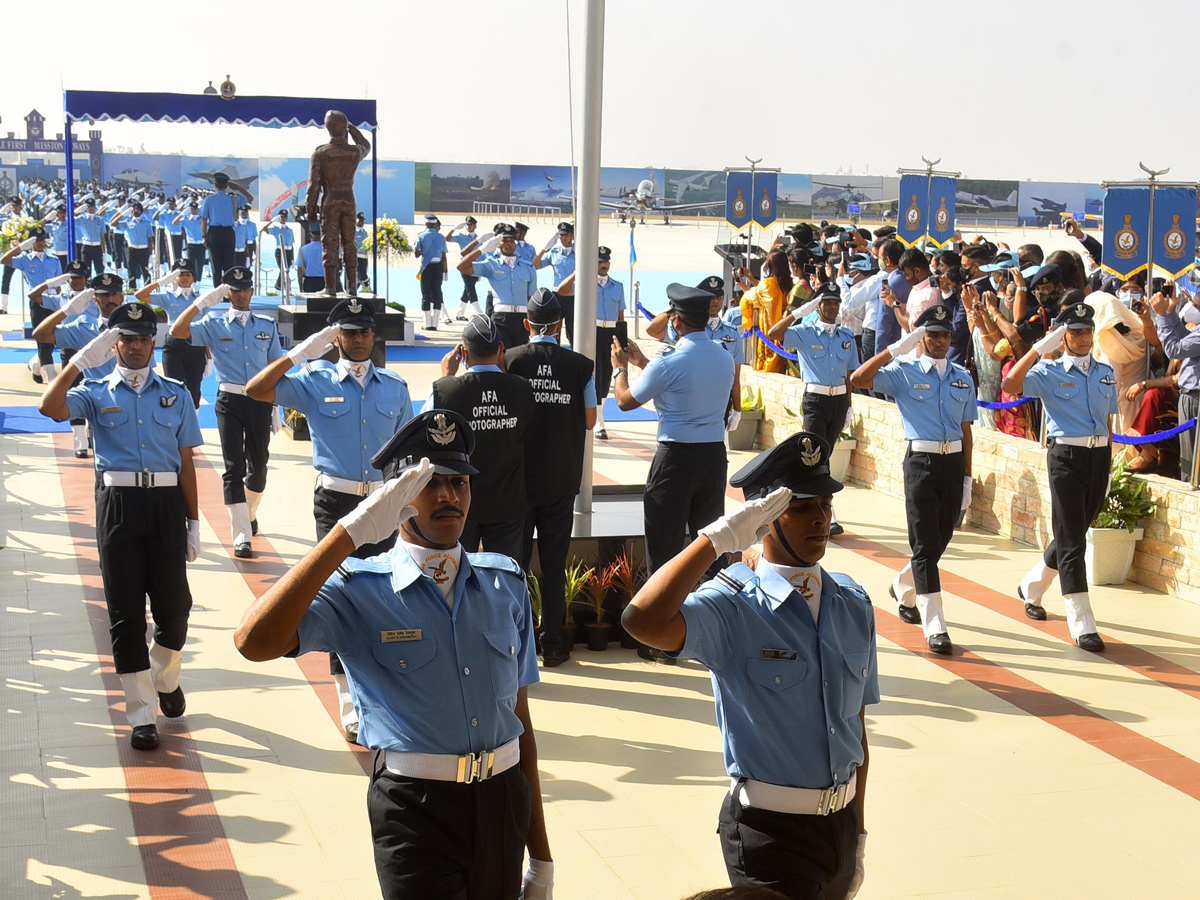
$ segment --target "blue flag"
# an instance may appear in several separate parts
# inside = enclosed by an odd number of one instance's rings
[[[1173,281],[1195,267],[1195,248],[1197,201],[1197,191],[1192,188],[1160,188],[1155,190],[1154,219],[1154,241],[1153,262],[1156,268],[1156,275],[1161,273]]]
[[[901,177],[898,207],[898,228],[896,237],[906,246],[914,246],[928,236],[930,244],[937,247],[942,247],[951,242],[955,231],[955,206],[957,181],[954,177],[940,176],[927,177],[921,174],[906,174]]]
[[[1149,262],[1146,241],[1149,218],[1149,206],[1150,194],[1148,187],[1115,187],[1107,190],[1104,205],[1104,238],[1102,268],[1124,281],[1134,274],[1147,268]],[[1165,192],[1157,191],[1155,200]],[[1195,215],[1194,203],[1191,215]]]
[[[777,173],[755,172],[753,182],[753,188],[755,199],[752,213],[754,221],[762,228],[767,228],[775,222],[777,218],[776,214],[778,178]]]
[[[725,212],[726,220],[733,228],[739,230],[745,227],[753,220],[753,205],[751,176],[750,172],[729,172],[727,176]]]
[[[637,261],[637,255],[634,240],[634,228],[631,226],[629,234],[629,268],[633,268]]]
[[[897,230],[896,237],[906,246],[911,247],[923,239],[926,233],[927,195],[928,186],[926,176],[916,174],[904,174],[900,181]]]
[[[932,176],[930,183],[929,239],[931,243],[940,248],[951,242],[955,231],[955,205],[957,181],[954,177],[940,176]]]

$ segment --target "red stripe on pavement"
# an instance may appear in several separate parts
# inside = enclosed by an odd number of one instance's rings
[[[201,766],[201,758],[188,730],[186,716],[176,720],[158,719],[163,741],[158,751],[134,751],[127,740],[130,730],[125,719],[123,689],[113,666],[107,616],[96,543],[94,502],[95,475],[92,460],[75,460],[70,433],[59,433],[52,438],[66,504],[65,509],[84,595],[86,612],[101,665],[101,675],[108,699],[110,719],[118,736],[118,753],[129,795],[130,811],[151,900],[244,900],[248,897]]]

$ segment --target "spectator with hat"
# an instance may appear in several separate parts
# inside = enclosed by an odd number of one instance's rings
[[[190,343],[168,332],[164,344],[162,357],[164,374],[186,384],[197,410],[200,405],[202,379],[212,373],[213,364],[208,348]],[[180,257],[167,273],[156,281],[149,283],[135,294],[137,300],[158,305],[167,313],[168,323],[173,323],[199,295],[195,287],[195,280],[190,260]]]
[[[537,275],[532,265],[521,261],[516,252],[517,233],[514,226],[499,222],[495,227],[493,235],[465,252],[458,265],[459,271],[470,275],[486,277],[492,290],[493,298],[487,311],[497,324],[506,347],[511,348],[524,344],[529,337],[524,327],[524,317],[527,300],[537,288]]]
[[[171,719],[183,715],[187,704],[179,680],[191,602],[185,563],[196,559],[200,549],[198,497],[192,451],[202,440],[195,411],[182,384],[155,373],[152,364],[157,320],[150,305],[138,302],[118,306],[109,317],[108,326],[79,350],[43,394],[38,411],[57,421],[80,416],[92,425],[95,441],[96,497],[96,543],[109,618],[113,663],[124,690],[126,719],[131,727],[131,746],[138,750],[153,750],[160,744],[156,723],[158,709]],[[116,368],[110,375],[71,387],[78,373],[104,365],[115,358]],[[146,645],[146,605],[148,596],[154,626],[152,644]]]
[[[296,265],[302,294],[322,293],[326,287],[322,260],[321,227],[317,222],[310,222],[307,227],[306,241],[300,249]],[[332,288],[337,289],[335,284]]]
[[[532,264],[536,270],[548,267],[552,270],[554,289],[559,296],[563,309],[563,326],[568,339],[573,343],[574,312],[574,299],[573,280],[567,281],[575,273],[574,228],[572,223],[561,221],[544,247],[533,257]],[[596,347],[606,349],[610,342],[597,343]],[[598,356],[597,363],[608,354],[602,351]]]
[[[492,897],[513,900],[522,895],[521,867],[526,847],[531,858],[522,893],[527,900],[548,900],[553,890],[553,863],[543,814],[535,735],[529,714],[528,687],[539,680],[528,588],[519,566],[505,555],[469,552],[459,539],[475,502],[481,500],[474,459],[480,456],[468,421],[452,410],[430,409],[408,422],[371,460],[386,483],[350,512],[247,611],[233,638],[245,658],[262,661],[314,651],[337,652],[344,662],[360,716],[359,743],[378,753],[367,797],[377,874],[384,900],[445,897]],[[396,547],[367,561],[351,558],[355,550],[386,539],[400,528]]]
[[[382,472],[374,467],[372,458],[414,414],[406,380],[390,370],[377,368],[370,359],[376,338],[374,305],[367,299],[352,298],[340,301],[327,316],[328,326],[307,338],[255,375],[246,385],[247,395],[254,400],[278,405],[303,413],[309,424],[317,482],[314,490],[313,507],[318,541],[324,538],[342,518],[383,486]],[[330,670],[336,686],[342,727],[348,741],[356,741],[359,726],[345,670],[336,654],[330,653]],[[357,547],[352,555],[362,559],[387,551],[396,543],[394,534],[381,541]],[[336,346],[338,362],[326,361],[325,355]],[[301,366],[297,372],[288,374],[292,366]]]
[[[1004,389],[1013,395],[1037,397],[1042,401],[1047,418],[1047,466],[1051,500],[1052,539],[1039,562],[1022,578],[1016,592],[1029,619],[1046,620],[1042,598],[1057,573],[1059,577],[1070,633],[1080,648],[1096,653],[1105,650],[1090,605],[1085,566],[1086,531],[1106,500],[1110,478],[1112,418],[1117,412],[1118,390],[1112,367],[1092,358],[1095,311],[1082,301],[1064,307],[1054,321],[1055,329],[1034,344],[1004,379]]]
[[[272,421],[272,405],[246,395],[246,384],[267,365],[283,356],[276,321],[251,311],[253,276],[247,268],[234,266],[225,273],[223,284],[199,297],[180,314],[170,328],[170,335],[207,347],[212,354],[218,382],[218,393],[215,408],[224,466],[222,495],[230,517],[233,552],[237,558],[253,558],[251,539],[257,532],[257,512],[266,484]],[[228,297],[231,308],[226,312],[210,311],[198,321],[193,320]]]
[[[943,612],[938,562],[951,540],[959,514],[971,504],[972,423],[977,418],[975,388],[968,370],[946,359],[951,341],[952,315],[946,307],[939,304],[928,307],[914,323],[912,331],[868,360],[850,376],[853,387],[876,388],[896,399],[908,445],[903,464],[908,535],[912,556],[888,590],[898,604],[900,617],[909,624],[921,624],[931,652],[950,655],[952,646]],[[901,262],[911,284],[921,269],[911,258]],[[909,354],[919,346],[923,352],[919,357]]]
[[[460,271],[463,284],[463,292],[460,298],[460,305],[455,318],[464,322],[468,320],[467,312],[473,315],[483,314],[475,288],[479,278]],[[447,241],[455,243],[459,247],[460,255],[466,255],[479,238],[476,232],[477,220],[472,216],[467,216],[463,223],[453,226],[447,236]],[[466,229],[461,233],[456,233],[460,229]]]
[[[436,215],[429,213],[424,216],[425,230],[417,238],[414,245],[415,256],[420,260],[419,276],[421,287],[421,306],[424,316],[424,329],[436,331],[443,304],[442,284],[448,278],[447,246],[446,239],[440,234],[440,221]]]

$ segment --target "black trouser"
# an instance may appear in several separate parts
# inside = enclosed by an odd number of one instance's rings
[[[361,287],[369,283],[368,257],[360,257],[357,257],[357,285]]]
[[[206,253],[204,243],[192,243],[188,242],[186,249],[186,255],[191,264],[194,276],[197,282],[203,278],[206,259]]]
[[[529,784],[519,764],[487,780],[470,784],[407,778],[378,768],[368,789],[367,804],[376,867],[383,900],[517,900],[521,893],[522,867],[532,801]]]
[[[1180,472],[1180,479],[1186,482],[1190,481],[1194,455],[1196,451],[1195,428],[1181,432],[1179,436]],[[1200,415],[1200,390],[1186,390],[1180,392],[1178,400],[1178,421],[1182,423]]]
[[[801,403],[804,430],[819,435],[825,439],[832,450],[844,425],[847,411],[850,405],[849,394],[833,395],[824,395],[805,391]]]
[[[137,247],[129,246],[128,251],[128,283],[131,288],[137,288],[139,278],[144,278],[147,283],[150,279],[149,263],[150,257],[150,247]]]
[[[118,674],[143,671],[150,668],[146,637],[146,599],[148,595],[156,643],[172,650],[182,650],[186,638],[188,617],[192,602],[186,575],[186,503],[179,487],[140,488],[132,487],[101,487],[96,490],[96,537],[110,628],[110,634],[115,668]]]
[[[328,534],[341,518],[356,508],[364,498],[318,486],[314,490],[314,503],[313,507],[317,541],[321,540]],[[393,535],[381,542],[364,545],[354,550],[351,556],[363,559],[383,553],[395,546],[397,534]],[[330,674],[335,675],[345,674],[345,670],[337,653],[329,652]]]
[[[96,275],[104,274],[104,256],[102,244],[77,244],[77,259],[81,259],[86,276],[90,271]]]
[[[301,287],[302,293],[318,293],[324,291],[325,287],[325,280],[323,276],[315,276],[305,275],[302,280]]]
[[[908,535],[911,551],[911,565],[915,589],[918,594],[930,594],[940,591],[939,560],[951,541],[961,507],[965,465],[965,458],[962,452],[947,454],[913,452],[910,447],[905,457],[903,467]]]
[[[490,523],[468,523],[459,540],[466,552],[478,552],[481,543],[484,552],[498,553],[509,556],[515,560],[520,560],[524,534],[524,518],[509,521]]]
[[[724,514],[724,495],[727,471],[726,449],[723,442],[705,443],[688,443],[660,441],[647,478],[644,491],[644,516],[647,569],[650,575],[683,550],[686,536],[711,523]]]
[[[249,263],[247,251],[245,249],[239,250],[235,249],[233,255],[234,265],[239,266],[249,267]]]
[[[177,234],[170,234],[170,239],[172,246],[174,260],[177,261],[184,258],[184,237],[182,233]]]
[[[247,396],[219,391],[215,406],[221,449],[224,462],[223,485],[224,503],[228,505],[246,502],[246,489],[261,494],[266,485],[272,403],[255,400]]]
[[[479,303],[476,287],[480,277],[462,274],[463,286],[463,291],[460,298],[460,304]]]
[[[0,293],[7,295],[10,291],[11,287],[11,283],[15,272],[15,268],[7,265],[2,265],[2,276],[0,276]]]
[[[1089,448],[1066,445],[1051,439],[1047,457],[1048,480],[1051,496],[1052,540],[1044,552],[1045,565],[1059,572],[1060,588],[1063,595],[1088,591],[1085,562],[1086,531],[1106,500],[1111,461],[1110,446]]]
[[[111,252],[114,268],[119,269],[126,266],[126,242],[123,234],[117,233],[110,234]]]
[[[528,333],[524,327],[525,316],[523,312],[499,312],[490,314],[502,336],[502,342],[507,350],[528,343]]]
[[[248,241],[245,250],[245,265],[250,266],[253,264],[256,253],[256,241]]]
[[[442,289],[442,272],[440,264],[434,264],[424,268],[421,273],[420,283],[422,300],[421,305],[422,311],[435,310],[440,310],[443,302]]]
[[[532,558],[534,533],[536,527],[540,573],[539,580],[542,602],[541,625],[543,650],[549,653],[561,649],[561,633],[566,614],[565,591],[565,567],[572,535],[575,496],[549,498],[530,496],[525,520],[520,564],[528,572]]]
[[[213,282],[216,286],[221,284],[225,272],[234,265],[235,234],[232,226],[210,225],[207,231],[207,241],[213,273]]]
[[[575,298],[573,294],[561,297],[561,303],[563,319],[563,329],[567,337],[567,342],[574,346],[573,339],[574,318],[575,310]]]
[[[726,797],[720,812],[718,831],[728,875],[732,886],[759,886],[772,889],[793,900],[842,900],[846,897],[855,873],[860,824],[856,804],[852,802],[841,810],[826,816],[781,813],[742,805],[738,798],[740,782]]]
[[[36,329],[40,323],[50,316],[53,311],[45,308],[42,304],[31,300],[29,304],[30,317],[32,328]],[[41,366],[54,365],[53,351],[56,345],[52,342],[37,342],[37,355]]]
[[[285,248],[282,249],[277,247],[275,251],[275,261],[280,270],[275,283],[275,289],[280,290],[281,288],[284,269],[290,269],[294,261],[293,248]]]
[[[185,383],[192,397],[195,407],[199,409],[201,398],[201,386],[207,361],[207,353],[204,346],[191,344],[188,340],[177,338],[168,334],[164,344],[162,357],[164,374]]]
[[[611,328],[597,327],[596,332],[595,363],[595,370],[594,375],[597,406],[602,409],[609,392],[612,378],[611,347],[613,338],[617,335],[617,328]]]

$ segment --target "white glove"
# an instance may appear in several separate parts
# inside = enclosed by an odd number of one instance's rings
[[[781,487],[764,497],[747,502],[740,509],[717,520],[699,531],[701,535],[708,537],[718,557],[727,553],[745,550],[760,540],[768,533],[770,524],[786,510],[792,499],[791,488]]]
[[[1040,356],[1044,356],[1058,348],[1063,341],[1067,328],[1065,325],[1056,328],[1041,339],[1034,343],[1033,348]]]
[[[416,515],[416,509],[411,504],[433,477],[434,468],[428,459],[422,459],[418,465],[404,471],[399,477],[388,482],[339,521],[350,536],[356,549],[364,545],[379,542],[391,536],[402,522]]]
[[[202,311],[218,304],[230,293],[231,289],[229,285],[222,284],[214,289],[200,296],[193,304],[198,310]]]
[[[548,252],[559,243],[559,236],[556,230],[556,232],[552,234],[550,238],[542,249],[543,254]]]
[[[726,419],[726,431],[731,432],[737,429],[742,417],[741,411],[737,409],[731,409]]]
[[[522,900],[553,900],[553,862],[534,859],[530,856],[529,865],[524,877],[524,883],[521,896]]]
[[[971,506],[973,495],[973,477],[970,475],[965,475],[963,485],[963,495],[961,503],[961,510],[965,511]]]
[[[867,833],[863,832],[858,835],[858,842],[856,851],[855,872],[846,895],[846,900],[853,900],[860,889],[865,878],[865,849]]]
[[[270,429],[272,435],[274,435],[283,429],[283,423],[280,415],[278,406],[272,406]]]
[[[112,358],[115,354],[115,347],[118,336],[118,330],[110,328],[103,331],[89,342],[71,358],[70,362],[79,370],[98,367]]]
[[[852,407],[848,407],[843,426],[842,431],[848,434],[853,434],[853,412]]]
[[[898,358],[906,354],[916,347],[924,336],[926,332],[925,326],[921,326],[914,329],[887,347],[893,358]]]
[[[36,237],[30,237],[20,243],[19,246],[20,250],[24,252],[28,251],[32,249],[37,239]]]
[[[62,308],[64,313],[67,317],[83,313],[88,307],[92,301],[94,296],[94,289],[87,288],[74,295],[68,303]]]
[[[199,520],[191,519],[187,519],[186,562],[194,562],[199,556],[201,544],[200,535],[200,524]]]
[[[442,277],[442,282],[445,283],[448,281],[448,272],[443,272]]]
[[[117,210],[116,217],[122,217],[131,212],[131,207],[127,204]]]
[[[179,274],[178,270],[170,270],[160,278],[157,283],[159,287],[166,287],[177,283]]]
[[[492,251],[499,246],[501,238],[497,235],[492,235],[492,236],[483,241],[477,248],[480,254],[482,255]]]
[[[340,325],[330,325],[303,340],[289,351],[287,355],[296,365],[321,357],[332,348],[334,339],[340,332]]]
[[[808,301],[793,311],[792,316],[797,323],[815,311],[820,302],[820,298],[813,298]]]

